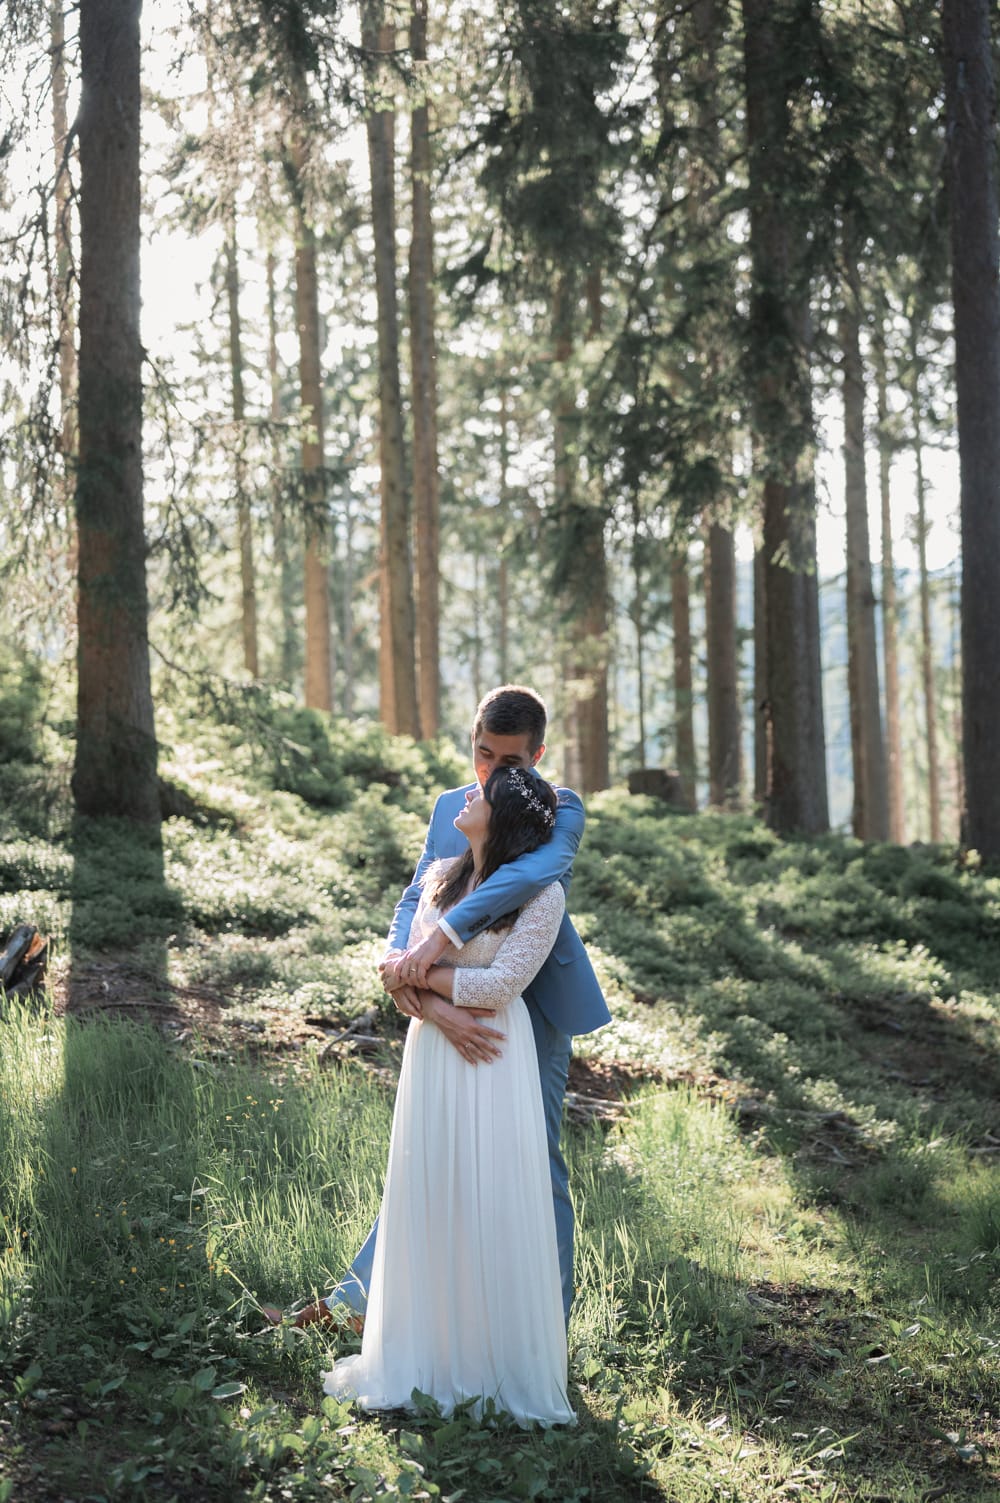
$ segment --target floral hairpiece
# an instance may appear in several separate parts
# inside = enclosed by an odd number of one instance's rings
[[[527,803],[529,808],[541,817],[543,823],[547,828],[555,824],[555,813],[543,803],[536,793],[532,791],[522,769],[514,768],[511,772],[509,779],[509,784]]]

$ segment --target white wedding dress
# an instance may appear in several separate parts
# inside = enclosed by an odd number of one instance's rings
[[[524,1426],[535,1420],[545,1426],[576,1421],[566,1394],[566,1339],[546,1135],[532,1026],[521,994],[551,949],[564,910],[564,892],[554,883],[525,905],[510,931],[481,933],[457,950],[450,944],[441,961],[456,966],[453,999],[457,1005],[499,1007],[495,1027],[507,1035],[500,1058],[480,1066],[467,1063],[432,1022],[410,1021],[398,1085],[361,1352],[339,1360],[324,1376],[324,1391],[368,1409],[411,1407],[414,1389],[435,1399],[445,1415],[469,1399],[478,1417],[486,1400]],[[421,899],[410,933],[413,945],[433,929],[438,914]]]

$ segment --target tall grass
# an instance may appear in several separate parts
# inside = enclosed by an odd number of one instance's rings
[[[0,1265],[5,1293],[30,1271],[33,1309],[91,1287],[122,1288],[121,1308],[148,1277],[168,1281],[164,1293],[203,1285],[203,1270],[220,1280],[226,1268],[239,1269],[243,1283],[263,1296],[292,1298],[341,1267],[375,1213],[391,1100],[384,1086],[362,1071],[308,1069],[286,1083],[243,1064],[217,1069],[212,1063],[171,1051],[151,1028],[117,1022],[40,1019],[11,1006],[3,1018],[4,1049],[0,1058],[0,1186],[6,1223],[15,1234]]]
[[[342,1496],[462,1496],[471,1499],[673,1497],[684,1501],[725,1495],[725,1477],[740,1477],[738,1497],[761,1502],[808,1474],[816,1497],[848,1497],[846,1459],[862,1412],[896,1424],[901,1402],[926,1406],[925,1432],[951,1433],[929,1400],[941,1373],[981,1394],[997,1386],[988,1283],[996,1208],[984,1177],[963,1201],[951,1265],[937,1259],[919,1296],[878,1284],[879,1256],[871,1237],[838,1240],[834,1223],[804,1209],[779,1164],[743,1139],[730,1110],[688,1088],[642,1092],[617,1128],[573,1134],[570,1153],[578,1213],[578,1299],[571,1328],[571,1379],[581,1425],[552,1437],[495,1429],[490,1442],[470,1419],[348,1422],[350,1413],[317,1392],[326,1339],[287,1331],[257,1339],[259,1300],[286,1302],[332,1282],[348,1264],[376,1209],[391,1114],[391,1091],[361,1068],[320,1069],[314,1057],[274,1071],[244,1062],[219,1066],[169,1047],[155,1031],[120,1022],[78,1023],[6,1008],[0,1071],[0,1355],[23,1436],[46,1435],[46,1474],[95,1498]],[[821,1315],[800,1358],[775,1362],[784,1286]],[[894,1498],[918,1497],[917,1473],[897,1455],[883,1459],[879,1474]],[[854,1286],[865,1280],[887,1311],[859,1313]],[[957,1285],[981,1295],[980,1315],[955,1311]],[[969,1461],[947,1440],[937,1442],[960,1468],[982,1464],[974,1441]],[[30,1498],[14,1456],[0,1463],[0,1486],[16,1479]],[[55,1440],[43,1429],[54,1406],[68,1417]]]

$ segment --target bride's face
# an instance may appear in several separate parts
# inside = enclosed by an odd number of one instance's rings
[[[471,842],[484,839],[488,830],[491,816],[491,806],[478,786],[466,794],[466,803],[455,819],[454,824]]]

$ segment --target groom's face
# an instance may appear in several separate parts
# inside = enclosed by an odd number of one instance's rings
[[[475,776],[482,788],[491,774],[498,766],[530,768],[536,764],[544,752],[544,745],[532,751],[528,734],[512,735],[498,735],[482,727],[473,737],[472,745]]]

